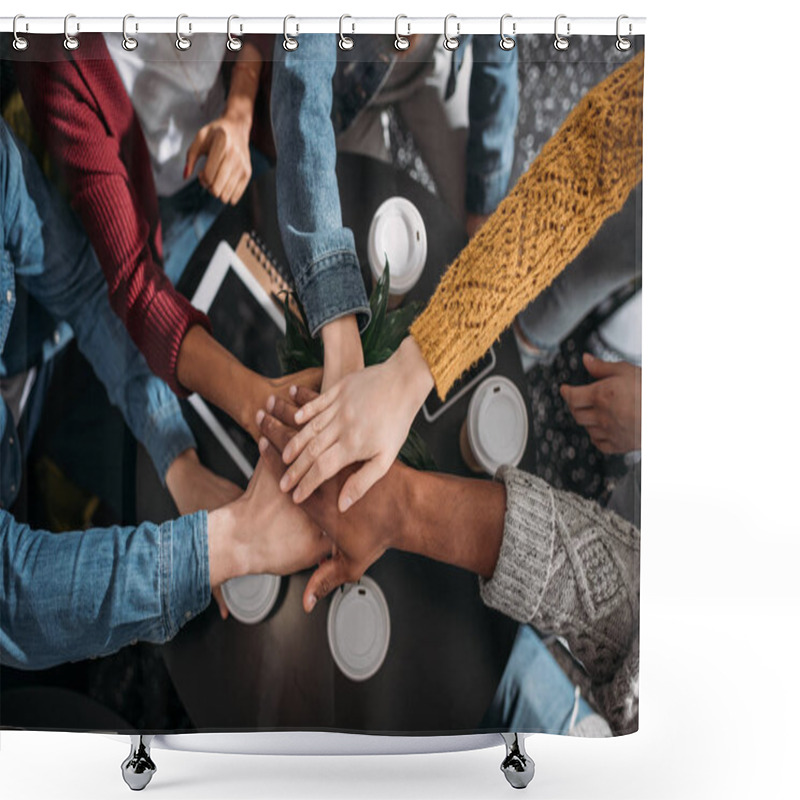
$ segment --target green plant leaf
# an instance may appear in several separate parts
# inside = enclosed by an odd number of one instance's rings
[[[418,470],[434,471],[437,467],[434,459],[422,437],[412,428],[399,454],[400,459],[408,466]]]
[[[380,339],[380,347],[385,348],[393,353],[407,335],[411,324],[422,310],[422,304],[418,302],[413,302],[387,313]]]
[[[383,328],[389,297],[390,279],[389,264],[387,258],[384,270],[370,296],[371,320],[362,335],[362,346],[365,358],[365,364],[377,363],[369,359]]]

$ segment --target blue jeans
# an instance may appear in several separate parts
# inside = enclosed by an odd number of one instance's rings
[[[636,228],[638,216],[637,207],[641,206],[641,183],[631,193],[622,210],[606,221],[588,247],[516,318],[526,340],[541,351],[543,361],[557,354],[561,344],[578,324],[604,300],[629,283],[641,272],[641,258],[639,252],[641,238]]]
[[[513,732],[536,733],[569,734],[572,728],[594,712],[582,697],[577,701],[577,713],[573,719],[576,701],[574,687],[541,640],[529,625],[520,625],[510,656],[494,698],[481,726],[487,728],[498,728]]]
[[[26,407],[24,442],[20,438],[6,401],[0,402],[0,545],[3,579],[0,583],[0,661],[23,668],[41,668],[61,662],[111,652],[136,639],[163,641],[209,602],[206,514],[196,514],[166,524],[54,534],[20,525],[6,509],[15,499],[29,442],[38,420],[51,362],[44,359]],[[13,365],[25,362],[31,347],[41,348],[42,333],[31,325],[11,326],[20,285],[55,319],[68,322],[80,347],[133,432],[148,451],[162,480],[174,457],[195,444],[173,392],[151,373],[109,303],[105,279],[81,226],[42,174],[28,151],[17,142],[0,119],[0,374],[13,374]]]

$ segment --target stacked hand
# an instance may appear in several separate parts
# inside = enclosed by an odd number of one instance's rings
[[[641,449],[641,368],[625,362],[605,362],[586,353],[583,358],[586,368],[596,382],[581,386],[562,385],[560,391],[576,421],[587,429],[594,445],[605,454],[628,452]]]
[[[318,600],[343,583],[356,581],[388,548],[399,545],[400,527],[399,522],[402,518],[406,490],[405,473],[407,469],[396,462],[385,476],[375,484],[370,493],[370,503],[362,503],[341,513],[337,508],[337,499],[343,486],[357,470],[357,466],[350,466],[321,483],[302,503],[302,508],[326,533],[334,545],[331,558],[321,564],[309,580],[303,598],[304,608],[310,612]],[[263,436],[258,445],[264,458],[278,458],[299,434],[295,418],[299,407],[280,398],[273,398],[267,406],[267,412],[259,412],[258,419]],[[307,389],[298,389],[295,398],[299,404],[311,402],[318,396]]]
[[[277,477],[283,469],[279,457],[274,450],[260,458],[246,491],[237,500],[209,513],[208,534],[210,580],[212,588],[231,578],[249,574],[267,573],[280,575],[291,574],[317,564],[331,552],[331,542],[303,510],[295,505],[278,490]]]
[[[281,481],[281,489],[286,492],[294,489],[293,498],[296,503],[303,503],[323,484],[351,465],[358,464],[356,470],[350,469],[338,492],[338,508],[344,513],[387,473],[405,441],[414,418],[433,385],[433,379],[416,343],[409,336],[386,362],[348,375],[297,411],[292,422],[306,426],[283,450],[283,461],[291,466]]]

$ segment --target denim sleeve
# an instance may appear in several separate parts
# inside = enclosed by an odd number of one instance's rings
[[[124,325],[110,307],[106,283],[94,252],[78,220],[43,175],[30,153],[13,138],[5,126],[0,123],[0,145],[5,172],[14,179],[1,187],[6,243],[15,264],[16,276],[30,293],[58,320],[65,320],[73,329],[79,347],[106,388],[111,402],[119,408],[134,435],[146,448],[163,483],[168,468],[176,456],[195,445],[195,440],[183,417],[176,397],[162,380],[154,376],[131,339]]]
[[[207,514],[203,511],[158,525],[149,522],[136,527],[117,527],[53,534],[17,522],[7,511],[0,510],[0,558],[2,562],[2,581],[0,585],[0,663],[19,669],[44,669],[65,662],[106,655],[141,640],[159,644],[170,640],[188,620],[203,611],[210,601],[207,526]]]
[[[517,47],[507,52],[498,47],[496,37],[477,35],[472,37],[473,61],[469,95],[469,129],[467,149],[466,202],[468,214],[491,214],[507,193],[514,157],[514,140],[519,108]]]
[[[331,114],[333,92],[332,81],[337,59],[336,36],[312,34],[303,37],[301,46],[289,53],[276,43],[271,96],[272,120],[277,152],[276,180],[279,225],[284,246],[300,300],[303,305],[312,335],[317,335],[324,325],[340,317],[356,313],[361,331],[368,324],[370,313],[352,231],[343,227],[336,171],[336,146]]]

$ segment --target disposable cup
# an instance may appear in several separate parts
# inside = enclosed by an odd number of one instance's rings
[[[461,429],[459,443],[462,456],[465,462],[474,472],[493,475],[501,465],[517,466],[525,452],[528,436],[528,419],[526,403],[521,393],[511,381],[501,376],[492,376],[487,378],[477,387],[469,403],[468,412]]]
[[[414,204],[402,197],[396,196],[388,199],[378,208],[371,222],[368,239],[368,256],[374,285],[380,279],[388,259],[390,274],[390,289],[389,306],[393,308],[400,304],[405,296],[416,284],[424,269],[427,256],[427,239],[425,225],[420,213]]]

